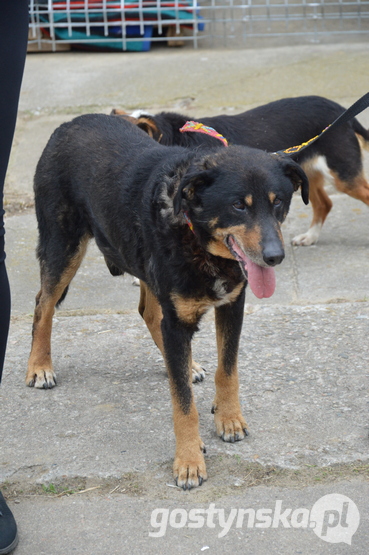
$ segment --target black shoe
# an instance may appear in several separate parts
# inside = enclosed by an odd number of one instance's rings
[[[4,555],[8,554],[14,550],[18,542],[17,527],[15,520],[12,513],[7,505],[3,496],[0,491],[0,555]]]

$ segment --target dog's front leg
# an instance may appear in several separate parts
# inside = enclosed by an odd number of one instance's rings
[[[162,337],[161,323],[163,316],[161,307],[158,300],[149,288],[146,283],[140,280],[140,300],[138,309],[140,314],[145,321],[155,343],[163,355],[164,356],[163,338]],[[193,383],[200,382],[205,378],[205,369],[192,359],[192,370],[191,374]]]
[[[174,428],[176,440],[176,451],[173,469],[176,484],[184,489],[189,489],[201,485],[203,481],[207,479],[206,468],[203,453],[205,449],[199,434],[199,424],[198,413],[194,401],[192,388],[191,353],[191,339],[194,331],[191,326],[185,325],[175,316],[164,311],[161,325],[164,347],[165,360],[169,375],[173,409]]]
[[[247,425],[240,408],[239,393],[238,370],[237,366],[239,342],[243,319],[245,291],[243,290],[235,302],[216,307],[215,311],[218,357],[218,366],[215,377],[216,393],[212,410],[214,416],[217,434],[225,441],[230,442],[242,440],[247,435]]]

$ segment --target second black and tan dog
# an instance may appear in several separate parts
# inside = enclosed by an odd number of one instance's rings
[[[316,136],[344,112],[344,108],[332,100],[318,96],[303,96],[294,98],[284,98],[235,115],[221,115],[210,117],[200,117],[198,121],[222,134],[230,143],[257,148],[270,152],[282,150],[301,144]],[[355,117],[349,122],[328,132],[308,148],[292,157],[301,165],[309,179],[309,194],[313,212],[313,217],[309,230],[293,238],[292,244],[308,246],[317,242],[324,222],[333,205],[324,188],[326,177],[331,180],[337,189],[369,205],[369,184],[364,174],[361,147],[369,149],[369,133]],[[163,112],[153,115],[138,112],[133,114],[132,120],[155,139],[166,145],[198,146],[209,139],[202,134],[196,133],[180,133],[180,129],[190,117],[170,112]],[[128,116],[123,110],[115,109],[114,114]]]
[[[218,355],[218,366],[215,377],[216,391],[213,408],[217,433],[226,441],[233,442],[245,438],[247,426],[240,409],[238,388],[237,355],[243,316],[246,283],[260,297],[272,295],[275,287],[274,266],[284,259],[284,251],[280,225],[286,217],[293,192],[300,187],[304,203],[308,202],[308,182],[299,165],[289,159],[242,147],[235,147],[194,150],[160,145],[137,127],[122,119],[103,115],[84,115],[59,127],[50,138],[37,166],[34,185],[39,234],[38,255],[41,272],[41,289],[37,296],[33,328],[33,340],[26,383],[37,388],[51,388],[57,384],[51,358],[51,331],[54,308],[62,302],[84,256],[88,242],[94,238],[112,275],[127,273],[141,279],[141,296],[139,310],[164,358],[170,379],[176,440],[174,474],[177,484],[185,489],[200,485],[207,477],[191,381],[191,340],[204,313],[211,307],[215,308]]]

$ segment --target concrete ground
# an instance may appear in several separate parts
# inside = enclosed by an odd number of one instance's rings
[[[37,234],[32,195],[32,178],[36,164],[51,132],[63,122],[83,112],[110,112],[112,107],[178,110],[196,116],[237,112],[281,97],[311,94],[326,96],[347,106],[369,90],[368,43],[253,50],[155,49],[149,53],[84,53],[30,54],[27,59],[18,122],[5,190],[7,261],[13,296],[13,312],[6,363],[0,395],[1,419],[0,484],[18,521],[20,540],[16,555],[184,553],[323,554],[367,554],[369,475],[368,435],[369,229],[367,206],[330,189],[334,205],[316,247],[291,247],[291,237],[307,229],[312,211],[296,195],[284,228],[286,259],[277,270],[277,290],[272,299],[260,301],[248,293],[239,362],[241,400],[251,435],[238,444],[226,444],[216,437],[210,411],[214,390],[213,380],[216,358],[213,315],[207,315],[194,341],[195,356],[208,370],[205,382],[194,386],[203,440],[206,444],[209,480],[197,489],[186,493],[174,487],[171,470],[174,447],[170,399],[163,361],[137,312],[138,290],[129,276],[112,279],[96,247],[92,244],[67,298],[54,320],[53,354],[58,380],[56,389],[43,391],[26,388],[24,379],[31,338],[32,314],[39,281],[35,250]],[[369,128],[369,109],[357,118]],[[369,176],[369,155],[364,163]]]

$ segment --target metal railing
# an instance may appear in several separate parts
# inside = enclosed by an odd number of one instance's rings
[[[369,0],[144,0],[30,0],[30,42],[41,48],[48,43],[54,51],[60,43],[86,47],[93,46],[104,48],[130,50],[148,50],[152,42],[167,40],[174,45],[176,41],[192,41],[195,48],[206,39],[214,41],[234,39],[238,44],[256,37],[297,37],[318,41],[323,37],[338,35],[349,35],[357,37],[369,36]]]

